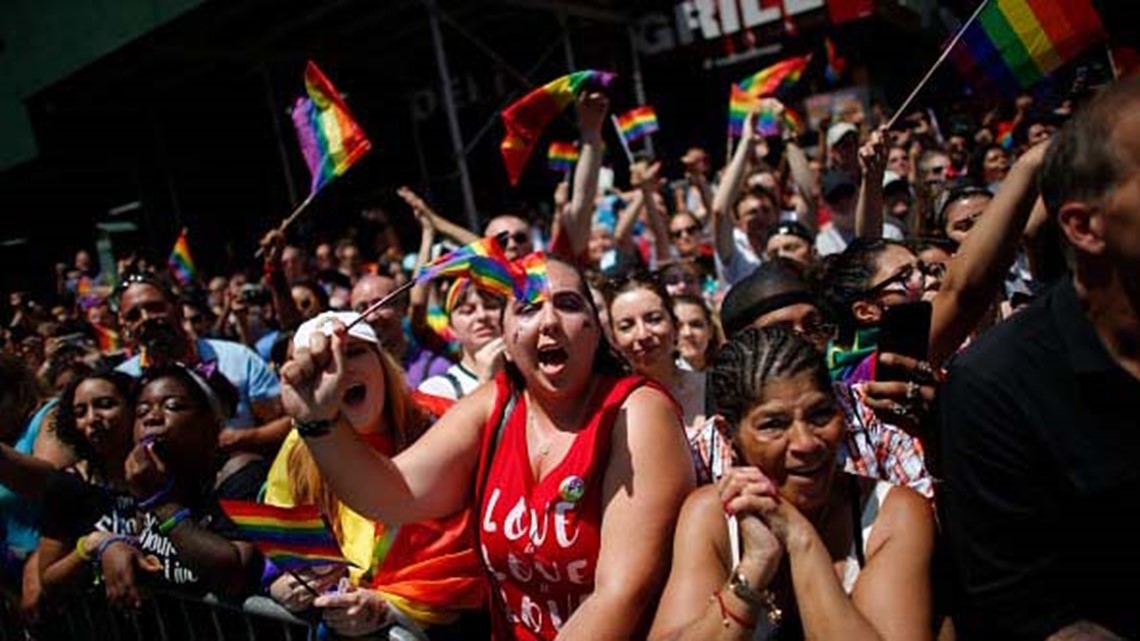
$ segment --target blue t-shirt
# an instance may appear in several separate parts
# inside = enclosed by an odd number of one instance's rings
[[[235,342],[213,339],[198,339],[196,345],[200,361],[216,361],[218,370],[236,387],[240,398],[236,413],[226,426],[232,428],[243,428],[256,426],[258,422],[252,412],[251,403],[279,397],[281,392],[279,380],[264,360],[248,347]],[[136,355],[118,366],[118,370],[135,377],[141,376],[140,356]]]
[[[3,530],[0,534],[5,546],[5,556],[12,556],[22,559],[36,548],[38,541],[39,503],[22,498],[0,484],[0,526]],[[19,453],[31,456],[46,415],[58,404],[58,399],[52,399],[41,407],[31,418],[13,447]]]

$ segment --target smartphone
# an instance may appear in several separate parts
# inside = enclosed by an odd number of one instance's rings
[[[884,310],[879,326],[878,353],[894,353],[922,361],[928,360],[928,353],[932,308],[927,300],[890,306]],[[893,381],[906,380],[906,372],[894,367],[884,365],[880,362],[876,367],[875,378],[881,381]]]

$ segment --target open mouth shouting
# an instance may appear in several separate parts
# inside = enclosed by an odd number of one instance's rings
[[[356,409],[362,406],[365,402],[367,398],[367,387],[365,383],[361,382],[350,385],[344,393],[342,399],[342,403],[345,408],[352,409]]]
[[[569,360],[569,351],[560,345],[554,344],[543,346],[539,346],[537,354],[538,369],[547,376],[552,376],[562,372]]]

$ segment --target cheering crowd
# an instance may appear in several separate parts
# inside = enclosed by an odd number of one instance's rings
[[[0,524],[4,594],[32,638],[59,638],[57,611],[77,594],[98,595],[129,614],[157,587],[238,602],[257,593],[341,636],[381,635],[395,625],[432,639],[1115,639],[1140,637],[1140,601],[1127,550],[1137,539],[1137,419],[1140,409],[1140,80],[1134,79],[1070,93],[1056,103],[1022,94],[1012,104],[963,99],[940,128],[935,110],[915,109],[888,129],[876,114],[851,109],[820,125],[818,146],[778,115],[786,107],[769,97],[760,106],[784,126],[764,136],[753,111],[723,168],[698,146],[678,160],[636,157],[626,186],[614,184],[600,147],[610,100],[592,87],[576,98],[579,158],[572,175],[553,189],[554,219],[543,229],[525,213],[497,213],[480,231],[460,227],[409,188],[398,190],[421,231],[419,252],[405,256],[393,231],[327,242],[271,231],[256,267],[223,266],[182,285],[140,254],[120,260],[117,278],[100,272],[86,251],[58,269],[58,290],[49,295],[10,292],[0,360]],[[349,565],[278,568],[218,506],[223,499],[319,508]],[[491,237],[511,261],[544,251],[544,292],[535,300],[501,296],[470,276],[419,282],[364,318],[359,316],[446,251]]]

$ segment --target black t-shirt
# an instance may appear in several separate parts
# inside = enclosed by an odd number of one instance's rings
[[[44,498],[44,507],[41,519],[41,535],[63,541],[72,541],[95,530],[136,537],[142,552],[158,559],[163,567],[158,576],[164,583],[192,589],[199,583],[196,574],[179,559],[176,549],[170,538],[159,532],[160,519],[149,512],[139,511],[134,497],[86,482],[75,474],[63,471],[52,474]],[[241,539],[238,530],[220,508],[216,500],[229,498],[249,500],[248,496],[228,496],[220,495],[205,497],[192,508],[192,519],[200,526],[228,539]]]
[[[940,398],[943,475],[939,503],[956,572],[957,628],[961,639],[1041,639],[1077,619],[1092,620],[1130,639],[1140,635],[1140,579],[1133,566],[1135,545],[1140,539],[1140,383],[1110,358],[1087,318],[1070,280],[1066,279],[1029,307],[983,336],[954,362]]]

